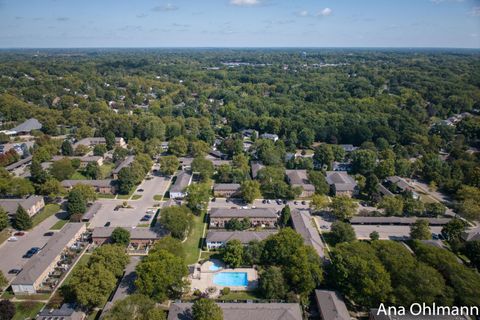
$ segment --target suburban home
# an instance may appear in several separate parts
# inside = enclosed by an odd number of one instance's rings
[[[130,244],[134,246],[148,246],[152,245],[155,241],[159,240],[162,235],[158,232],[150,228],[142,227],[124,227],[130,234]],[[110,241],[110,237],[112,233],[117,227],[97,227],[93,229],[92,238],[92,242],[96,245],[102,245]]]
[[[343,299],[340,294],[334,291],[324,290],[315,290],[315,297],[317,304],[321,320],[351,320],[348,310]]]
[[[238,320],[242,319],[249,320],[303,320],[302,313],[299,304],[291,303],[216,303],[223,310],[223,320]],[[169,309],[168,320],[194,320],[191,309],[192,309],[193,303],[172,303]]]
[[[14,294],[34,294],[42,290],[42,284],[52,271],[53,272],[58,267],[58,263],[62,258],[65,249],[71,246],[80,239],[82,235],[86,230],[86,225],[83,223],[68,223],[59,231],[53,235],[42,250],[31,258],[24,266],[22,270],[13,281],[11,284]]]
[[[103,194],[115,194],[117,190],[117,186],[116,185],[112,179],[108,179],[104,180],[65,180],[61,182],[61,185],[68,190],[72,189],[74,187],[79,184],[87,185],[92,186],[95,190],[97,192]]]
[[[0,199],[0,205],[7,213],[11,217],[15,215],[19,205],[28,213],[30,217],[34,215],[44,208],[45,206],[44,198],[42,196],[38,196],[32,195],[27,198],[11,199]]]
[[[278,218],[278,216],[275,210],[266,208],[245,209],[212,208],[209,215],[210,219],[210,227],[215,228],[225,228],[226,223],[233,219],[241,219],[248,218],[253,226],[259,226],[267,228],[275,228]]]
[[[261,231],[219,231],[212,230],[208,232],[206,238],[206,246],[208,250],[213,250],[218,249],[224,247],[227,242],[233,240],[239,240],[242,244],[246,245],[252,241],[261,241],[265,239],[269,236],[276,233],[276,231],[269,230]]]
[[[33,157],[31,156],[29,156],[9,165],[5,167],[6,170],[11,173],[17,176],[20,176],[24,174],[25,172],[26,167],[31,163]]]
[[[85,168],[89,163],[93,163],[99,165],[97,166],[102,166],[103,164],[103,160],[104,160],[102,156],[53,156],[52,158],[52,162],[55,162],[61,160],[65,158],[71,159],[79,159],[80,161],[80,168]]]
[[[294,230],[302,236],[306,245],[312,246],[319,256],[322,260],[325,256],[324,251],[324,245],[320,237],[319,232],[315,226],[313,219],[309,212],[305,210],[292,209],[291,213],[291,217],[292,223]]]
[[[230,183],[219,183],[214,185],[213,189],[214,193],[215,198],[216,197],[220,197],[227,198],[239,196],[241,195],[240,184]]]
[[[351,197],[356,195],[359,193],[359,189],[355,180],[345,171],[326,171],[326,177],[327,183],[330,185],[331,191],[335,196],[343,195]]]
[[[413,198],[418,200],[420,198],[419,194],[415,192],[415,188],[405,179],[398,176],[391,176],[386,178],[384,182],[390,190],[398,188],[398,191],[402,193],[407,192],[411,192]]]
[[[277,134],[264,133],[260,135],[260,138],[263,139],[267,139],[271,140],[275,142],[278,141],[279,138]]]
[[[258,174],[258,172],[262,169],[266,167],[262,164],[263,163],[257,161],[253,161],[252,163],[251,161],[251,166],[252,178],[255,179],[257,178]]]
[[[226,160],[228,157],[228,155],[218,150],[210,150],[209,153],[212,157],[223,160]]]
[[[78,141],[74,144],[73,143],[73,148],[76,149],[79,145],[83,145],[89,147],[94,147],[95,145],[102,144],[106,144],[106,139],[103,137],[88,137],[90,138],[85,138]],[[125,141],[122,137],[116,137],[115,140],[115,145],[119,147],[126,148],[127,145]]]
[[[289,182],[292,187],[300,187],[302,188],[302,192],[300,196],[301,197],[303,198],[312,196],[315,192],[315,187],[309,181],[308,177],[307,170],[286,170],[286,174],[288,182]]]
[[[182,170],[187,171],[191,170],[191,165],[193,161],[193,158],[189,157],[182,157],[178,158],[179,162],[180,162],[181,168]]]
[[[221,166],[224,165],[232,165],[232,161],[230,160],[213,159],[209,159],[212,163],[215,169],[217,169]]]
[[[369,217],[355,216],[350,219],[350,222],[353,226],[354,224],[359,225],[363,224],[364,225],[411,225],[415,223],[419,219],[427,220],[430,226],[442,226],[447,224],[451,219],[449,218],[439,218],[417,217],[401,217],[389,216],[381,217],[383,216],[377,217]]]
[[[75,306],[74,304],[70,304],[64,303],[59,309],[45,308],[37,314],[36,320],[82,320],[86,319],[86,314]]]
[[[480,240],[480,227],[475,227],[477,228],[472,228],[462,233],[462,238],[466,241],[473,241]]]
[[[170,190],[169,195],[170,193],[170,198],[175,199],[180,199],[184,198],[187,194],[185,190],[191,183],[192,181],[192,176],[189,172],[181,171],[176,177],[175,183],[173,185]]]
[[[17,126],[9,130],[13,135],[28,134],[32,131],[35,130],[39,130],[42,128],[42,124],[36,119],[34,118],[30,118]]]
[[[112,175],[113,179],[118,179],[118,175],[121,169],[128,167],[132,164],[135,159],[135,156],[131,155],[129,156],[127,156],[124,160],[120,162],[112,172]]]

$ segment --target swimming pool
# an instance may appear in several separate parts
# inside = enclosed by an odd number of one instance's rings
[[[223,268],[222,265],[218,264],[217,265],[214,261],[213,264],[208,267],[209,271],[217,271],[222,269]]]
[[[224,287],[235,286],[247,286],[248,284],[247,273],[245,272],[220,272],[222,273],[215,274],[213,278],[213,283],[220,286],[226,286]]]

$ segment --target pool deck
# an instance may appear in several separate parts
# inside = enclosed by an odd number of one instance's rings
[[[218,294],[220,290],[224,288],[223,286],[216,285],[213,281],[214,276],[219,273],[236,273],[243,272],[247,274],[248,286],[228,286],[231,290],[236,291],[249,291],[255,289],[258,285],[258,273],[255,269],[251,268],[224,269],[216,271],[212,271],[208,270],[209,265],[205,265],[205,269],[202,265],[201,271],[190,277],[191,285],[191,290],[194,291],[197,289],[203,292],[207,290],[208,288],[213,287],[217,288],[216,294]]]

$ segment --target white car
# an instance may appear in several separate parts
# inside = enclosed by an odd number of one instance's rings
[[[12,236],[8,238],[9,243],[10,242],[14,242],[18,240],[18,238],[14,236]]]

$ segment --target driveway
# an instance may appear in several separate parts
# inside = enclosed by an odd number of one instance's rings
[[[24,265],[28,262],[29,258],[23,258],[23,256],[27,251],[33,247],[38,247],[42,248],[48,241],[52,237],[44,236],[45,233],[51,231],[50,229],[56,222],[60,220],[57,215],[52,215],[30,231],[26,232],[24,236],[19,236],[17,242],[11,242],[5,241],[0,247],[0,268],[9,281],[16,276],[12,274],[8,274],[8,271],[12,269],[22,269]]]

